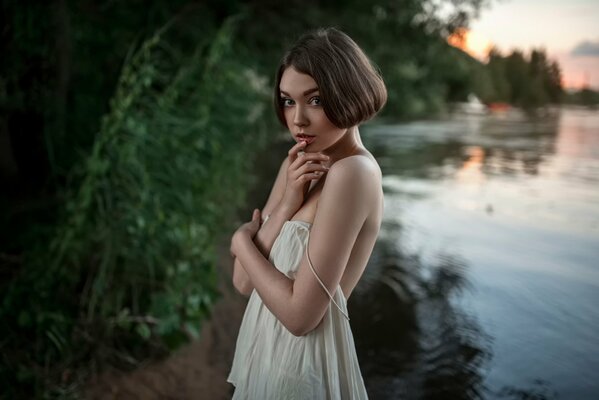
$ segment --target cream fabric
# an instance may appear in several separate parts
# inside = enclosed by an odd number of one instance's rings
[[[339,306],[340,310],[330,304],[319,326],[305,336],[296,337],[285,328],[263,303],[255,289],[250,296],[240,328],[232,367],[227,380],[236,387],[233,399],[254,400],[345,400],[368,399],[359,366],[349,322],[341,311],[347,314],[347,302],[339,285],[332,297]],[[311,224],[306,222],[294,220],[285,223],[273,245],[269,259],[279,270],[293,280],[308,243]]]

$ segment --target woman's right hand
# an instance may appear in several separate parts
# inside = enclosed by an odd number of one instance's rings
[[[301,141],[290,149],[288,153],[289,163],[286,179],[286,188],[281,203],[289,213],[294,214],[300,208],[309,189],[311,181],[318,179],[328,171],[328,167],[322,164],[330,159],[329,157],[320,153],[304,153],[303,150],[306,145],[306,141]]]

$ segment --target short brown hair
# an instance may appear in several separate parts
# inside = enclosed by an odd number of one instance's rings
[[[385,85],[380,74],[357,44],[346,34],[334,28],[326,28],[313,31],[303,35],[289,51],[283,57],[276,74],[274,93],[274,103],[277,116],[281,123],[287,127],[282,102],[280,96],[280,83],[283,73],[288,67],[292,67],[299,72],[311,76],[317,84],[321,95],[321,103],[328,118],[334,125],[340,128],[348,128],[359,124],[373,117],[384,105],[387,99],[387,93]]]

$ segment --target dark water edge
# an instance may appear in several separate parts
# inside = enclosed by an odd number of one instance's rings
[[[363,127],[363,139],[383,168],[386,205],[384,225],[365,274],[349,301],[352,328],[367,390],[372,399],[595,399],[599,394],[594,372],[599,368],[599,341],[594,337],[599,328],[599,314],[594,306],[599,305],[599,189],[599,116],[596,112],[564,109],[552,116],[534,120],[522,115],[480,116],[454,115],[445,119]]]

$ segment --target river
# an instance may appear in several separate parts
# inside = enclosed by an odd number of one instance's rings
[[[599,256],[599,112],[577,109],[562,109],[554,115],[532,119],[516,113],[482,116],[455,115],[439,119],[397,124],[374,123],[361,128],[363,141],[382,166],[385,197],[385,214],[380,236],[364,276],[349,300],[351,322],[363,376],[372,399],[599,399]]]

